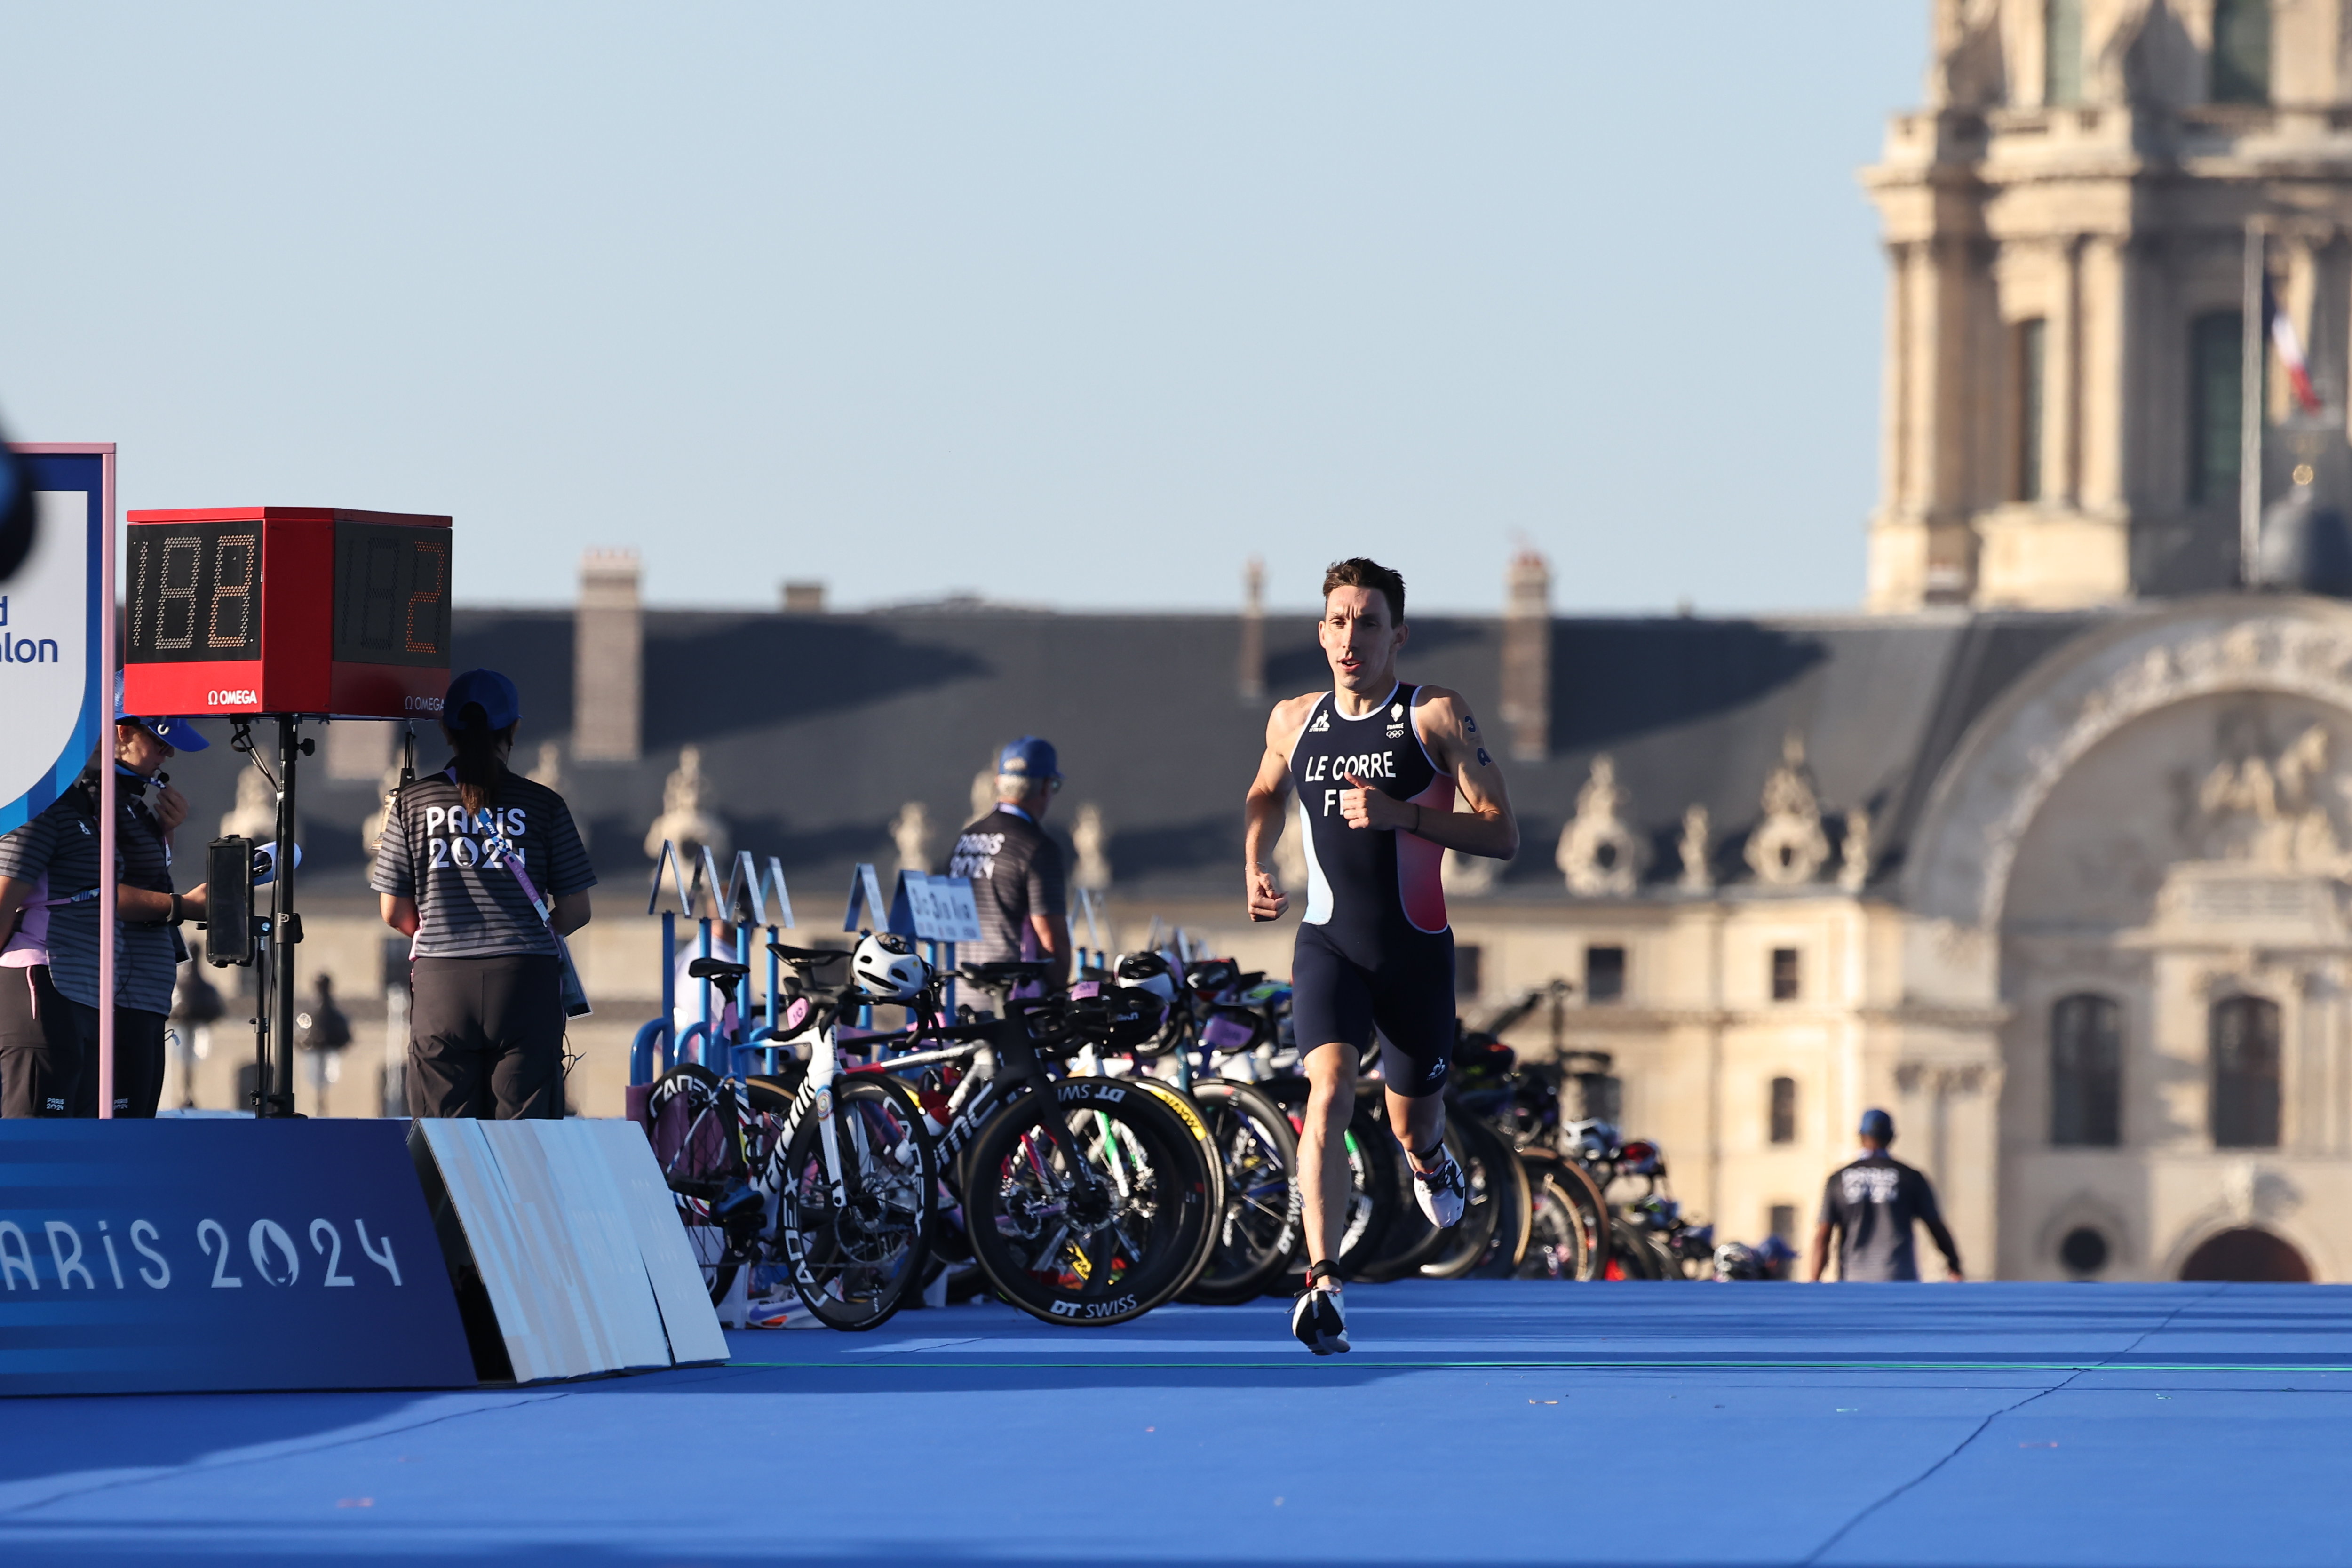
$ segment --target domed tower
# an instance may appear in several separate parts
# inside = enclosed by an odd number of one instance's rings
[[[1881,161],[1863,176],[1884,220],[1889,260],[1882,496],[1871,523],[1869,606],[1897,611],[1930,604],[2058,607],[2228,588],[2241,582],[2242,395],[2247,363],[2276,364],[2249,352],[2246,278],[2252,233],[2340,443],[2347,352],[2352,352],[2352,0],[1934,0],[1934,55],[1924,109],[1894,118]],[[2260,393],[2269,421],[2285,418],[2298,395],[2273,371]],[[2266,496],[2286,493],[2284,471],[2269,476]]]

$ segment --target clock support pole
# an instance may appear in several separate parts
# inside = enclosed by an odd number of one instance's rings
[[[267,931],[268,959],[267,994],[261,998],[262,1020],[257,1037],[258,1085],[257,1114],[265,1118],[295,1116],[294,1058],[297,982],[294,947],[301,941],[300,921],[295,908],[296,781],[299,759],[315,750],[315,741],[299,737],[299,716],[277,714],[278,784],[276,828],[277,852]]]

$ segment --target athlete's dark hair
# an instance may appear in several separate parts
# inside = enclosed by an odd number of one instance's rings
[[[518,727],[512,724],[496,731],[488,726],[487,710],[478,703],[467,703],[456,716],[456,724],[444,720],[443,731],[452,748],[454,770],[461,801],[469,814],[481,812],[489,803],[508,771],[500,748],[501,741],[510,743]]]
[[[1322,593],[1326,599],[1335,587],[1354,586],[1378,591],[1387,598],[1393,624],[1402,624],[1404,616],[1405,585],[1402,574],[1368,558],[1358,557],[1335,563],[1328,566],[1323,583]]]

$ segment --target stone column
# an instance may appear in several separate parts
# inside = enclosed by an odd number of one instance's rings
[[[1548,564],[1539,553],[1527,550],[1513,560],[1507,576],[1507,602],[1502,627],[1501,716],[1509,730],[1511,755],[1517,761],[1540,761],[1549,754],[1549,683],[1552,632]]]
[[[590,551],[583,558],[580,599],[575,617],[575,661],[572,757],[579,762],[631,762],[640,757],[642,732],[642,618],[639,558],[634,551]]]

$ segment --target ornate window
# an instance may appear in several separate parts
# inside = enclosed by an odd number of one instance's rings
[[[1797,1085],[1794,1079],[1783,1076],[1770,1079],[1769,1096],[1769,1142],[1777,1145],[1791,1144],[1797,1141]]]
[[[2258,997],[2238,995],[2215,1003],[2209,1015],[2211,1060],[2210,1121],[2213,1144],[2224,1148],[2265,1148],[2277,1146],[2280,1140],[2280,1016],[2277,1005]]]
[[[2016,468],[2012,500],[2034,502],[2044,495],[2044,428],[2046,411],[2045,386],[2047,321],[2042,317],[2018,322],[2014,330],[2017,384]]]
[[[1616,1003],[1625,994],[1626,953],[1622,946],[1592,945],[1586,948],[1586,999],[1589,1004]]]
[[[2052,106],[2067,106],[2081,103],[2083,93],[2083,0],[2044,0],[2044,104]]]
[[[2209,96],[2217,103],[2267,104],[2270,100],[2271,51],[2270,0],[2214,0]]]
[[[2192,502],[2221,502],[2235,498],[2241,467],[2242,330],[2240,312],[2233,310],[2199,315],[2190,325],[2190,411],[2189,492]]]
[[[2053,1006],[2051,1017],[2051,1142],[2063,1146],[2115,1147],[2121,1143],[2121,1007],[2113,998],[2093,994],[2075,994],[2059,999]]]

